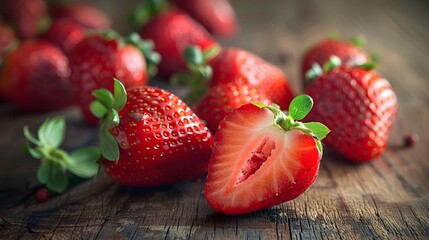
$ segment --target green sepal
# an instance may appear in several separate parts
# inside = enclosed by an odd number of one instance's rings
[[[270,110],[274,116],[273,124],[279,127],[285,131],[298,130],[305,134],[315,138],[320,154],[323,150],[320,141],[329,133],[329,129],[321,123],[316,122],[304,123],[297,121],[303,119],[310,111],[313,105],[313,101],[311,97],[307,95],[299,95],[292,100],[289,109],[289,114],[281,110],[278,105],[274,104],[270,106],[265,105],[260,103],[252,103],[257,107]],[[295,115],[297,119],[293,119]]]
[[[214,45],[216,46],[211,47],[204,51],[203,50],[203,55],[204,61],[205,63],[211,60],[215,57],[220,53],[221,49],[218,45]]]
[[[342,63],[341,59],[338,57],[334,55],[331,55],[329,59],[323,66],[323,72],[329,72],[335,68],[341,65]]]
[[[125,105],[127,100],[125,87],[124,86],[118,79],[114,79],[114,83],[113,102],[113,109],[117,110],[118,111],[122,109]]]
[[[307,82],[312,82],[318,77],[323,74],[323,70],[321,66],[317,63],[313,63],[311,68],[306,72],[305,78]]]
[[[184,49],[184,58],[187,63],[192,66],[193,65],[200,65],[204,64],[204,59],[202,51],[200,47],[198,46],[190,46]]]
[[[118,125],[119,125],[120,121],[119,115],[117,111],[116,110],[112,108],[107,113],[107,114],[104,119],[102,127],[107,128],[105,129],[110,129]]]
[[[69,171],[75,175],[84,178],[88,178],[96,176],[98,172],[100,166],[98,162],[97,162],[101,155],[100,150],[95,147],[83,147],[79,149],[71,152],[65,163]]]
[[[289,108],[289,115],[295,120],[302,120],[311,110],[313,106],[313,102],[312,98],[309,95],[303,94],[294,98],[291,102]]]
[[[308,123],[303,123],[306,128],[310,129],[317,138],[317,139],[322,140],[328,135],[330,131],[328,127],[327,128],[324,124],[317,122],[306,122]]]
[[[100,147],[101,155],[106,159],[112,161],[117,161],[119,158],[119,145],[118,143],[112,134],[106,129],[105,129],[100,132]]]
[[[114,101],[112,93],[106,89],[99,89],[93,91],[92,94],[100,103],[108,109],[112,108],[113,106]]]
[[[139,49],[144,56],[146,61],[147,69],[149,76],[155,76],[157,72],[157,65],[160,63],[161,59],[161,55],[157,52],[154,50],[155,46],[153,41],[151,40],[142,40],[139,34],[133,32],[126,37],[126,42],[133,45]]]
[[[131,17],[131,22],[134,26],[139,27],[144,26],[148,21],[168,7],[167,1],[163,0],[143,0],[145,1],[140,1],[140,3],[137,7],[135,11],[131,14],[130,19]]]
[[[376,62],[371,60],[372,61],[367,62],[363,64],[357,65],[356,67],[362,68],[367,70],[371,70],[376,68],[377,67],[377,63]]]
[[[102,103],[96,100],[92,102],[91,102],[90,106],[90,110],[92,114],[98,118],[102,118],[107,114],[108,110]]]
[[[55,118],[45,120],[38,130],[38,138],[41,144],[47,145],[53,147],[57,147],[61,145],[64,140],[66,128],[65,130],[65,122],[64,118],[60,117],[53,117]]]
[[[37,177],[40,183],[44,184],[48,189],[59,193],[64,191],[68,186],[68,179],[67,170],[81,177],[89,177],[90,173],[94,173],[94,167],[87,164],[78,163],[78,165],[73,165],[73,160],[76,156],[69,156],[68,153],[59,148],[60,144],[64,141],[66,127],[64,117],[56,117],[45,120],[38,129],[38,134],[37,139],[30,131],[26,125],[23,130],[26,139],[25,148],[32,157],[37,159],[41,159],[41,164],[37,172]],[[79,153],[78,157],[81,159],[86,157],[92,159],[95,164],[99,155],[97,155],[93,152],[86,151],[84,147],[84,150],[75,150]],[[29,144],[35,144],[34,148]],[[92,177],[95,174],[91,174]]]
[[[43,184],[49,189],[56,192],[60,193],[64,191],[66,189],[68,185],[68,181],[66,173],[61,164],[58,163],[50,160],[45,159],[47,160],[42,161],[42,163],[38,170],[37,175],[39,182]]]
[[[202,98],[206,94],[208,90],[208,84],[212,77],[213,73],[212,68],[206,63],[214,57],[220,52],[220,48],[217,46],[211,48],[204,52],[203,53],[199,46],[189,46],[183,51],[183,56],[187,63],[188,71],[183,72],[179,72],[170,77],[170,81],[172,85],[181,86],[188,86],[188,93],[183,99],[188,105],[192,105]]]

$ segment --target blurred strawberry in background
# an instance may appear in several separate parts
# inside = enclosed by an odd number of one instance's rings
[[[34,37],[44,28],[46,28],[47,10],[47,6],[44,0],[2,0],[0,6],[0,14],[4,19],[6,21],[10,23],[12,27],[16,30],[17,36],[22,39],[26,39]]]
[[[185,11],[199,22],[212,34],[217,37],[226,38],[234,37],[237,33],[238,24],[236,18],[234,10],[230,4],[229,0],[172,0],[173,3],[179,8]]]
[[[24,42],[11,52],[4,61],[0,73],[0,92],[9,102],[13,104],[22,111],[31,113],[58,110],[70,106],[73,102],[73,97],[70,83],[69,81],[70,71],[67,58],[59,48],[49,42],[41,40]]]
[[[50,16],[54,19],[62,18],[66,18],[71,20],[87,28],[94,29],[104,29],[109,28],[112,26],[110,17],[95,5],[88,2],[81,2],[83,3],[65,4],[56,3],[49,6],[49,12]]]

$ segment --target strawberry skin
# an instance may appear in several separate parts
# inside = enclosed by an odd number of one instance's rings
[[[235,13],[233,9],[228,0],[174,0],[173,2],[180,8],[185,11],[199,22],[211,33],[216,36],[226,38],[235,36],[237,32],[237,22]]]
[[[210,156],[213,139],[210,132],[189,107],[176,96],[164,90],[153,87],[144,86],[128,89],[127,103],[119,112],[120,124],[110,130],[120,146],[119,161],[103,161],[107,174],[116,181],[124,185],[149,187],[177,183],[182,181],[195,179],[205,174]]]
[[[90,3],[76,3],[72,4],[54,4],[49,7],[49,12],[51,16],[55,19],[61,18],[65,18],[75,22],[76,23],[81,25],[86,28],[93,29],[107,29],[111,27],[111,20],[109,16],[101,10],[95,5]]]
[[[319,169],[321,154],[316,146],[315,139],[296,130],[286,131],[273,124],[274,114],[266,109],[262,109],[251,104],[246,104],[233,112],[224,119],[215,135],[213,152],[208,167],[208,175],[204,192],[207,201],[213,208],[227,215],[236,215],[251,212],[270,207],[295,198],[305,191],[315,180]]]
[[[68,54],[74,46],[84,38],[86,34],[85,28],[79,24],[75,22],[65,18],[59,19],[54,19],[48,31],[43,34],[41,38],[45,39],[57,45],[64,53]]]
[[[143,39],[151,39],[155,44],[155,49],[162,57],[160,64],[158,66],[159,74],[167,77],[182,70],[186,70],[186,64],[182,54],[185,48],[191,45],[195,45],[200,47],[204,51],[218,45],[218,44],[206,30],[197,22],[183,12],[178,10],[172,10],[160,14],[155,17],[146,25],[139,32]]]
[[[148,78],[145,59],[142,53],[137,48],[132,45],[125,45],[120,43],[116,38],[111,38],[98,33],[87,37],[82,40],[74,47],[69,56],[70,60],[71,80],[77,101],[87,122],[91,124],[96,124],[99,120],[90,112],[89,105],[94,99],[91,92],[99,88],[103,88],[113,91],[113,78],[119,78],[125,86],[127,88],[135,86],[141,86],[147,84]]]
[[[3,60],[16,42],[17,42],[17,38],[14,31],[7,25],[4,23],[0,22],[0,65],[1,65]]]
[[[212,133],[215,133],[221,120],[227,115],[236,109],[247,103],[255,102],[262,103],[269,106],[272,103],[266,95],[262,93],[257,89],[245,85],[225,84],[227,85],[219,84],[210,89],[207,95],[197,103],[194,108],[197,115],[206,122],[206,126],[210,129]]]
[[[304,56],[302,66],[302,76],[305,88],[310,84],[306,79],[306,72],[311,68],[314,63],[316,63],[322,66],[329,61],[330,57],[333,55],[337,56],[342,62],[343,65],[352,66],[361,65],[366,63],[370,61],[370,56],[363,50],[357,46],[349,42],[331,39],[326,40],[322,41],[310,49]]]
[[[211,81],[211,85],[233,83],[237,85],[247,85],[251,87],[259,89],[263,93],[270,97],[272,102],[278,104],[283,109],[287,107],[294,96],[288,81],[283,72],[277,67],[269,63],[263,59],[251,53],[241,49],[235,48],[227,48],[222,50],[220,54],[211,61],[210,64],[213,70],[213,76]]]
[[[359,162],[368,161],[377,157],[385,150],[387,141],[393,122],[396,117],[398,109],[396,96],[389,82],[374,71],[355,67],[340,66],[320,76],[307,88],[306,93],[314,99],[315,103],[313,110],[306,118],[309,121],[321,121],[325,123],[327,127],[331,129],[331,133],[324,141],[326,146],[339,153],[349,160]]]
[[[4,97],[21,110],[27,112],[40,112],[58,110],[70,106],[73,102],[73,97],[70,79],[70,71],[67,58],[59,49],[49,42],[40,40],[23,43],[8,55],[4,62],[0,75],[0,89]]]

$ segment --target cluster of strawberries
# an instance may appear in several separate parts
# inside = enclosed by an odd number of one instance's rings
[[[55,6],[49,12],[53,22],[44,33],[37,35],[35,23],[43,19],[42,9],[47,11],[43,1],[37,0],[7,0],[5,19],[14,22],[19,38],[38,37],[17,45],[12,30],[2,27],[9,41],[0,41],[2,68],[0,74],[0,94],[23,111],[34,112],[57,110],[77,103],[88,123],[99,124],[100,134],[99,147],[79,149],[69,154],[58,148],[64,138],[65,124],[63,118],[48,119],[40,128],[37,137],[24,127],[29,154],[43,161],[38,173],[39,181],[55,192],[65,191],[67,184],[66,169],[75,175],[86,178],[97,175],[99,158],[112,179],[124,185],[145,187],[173,184],[207,175],[204,194],[213,208],[226,214],[240,214],[266,208],[295,198],[305,191],[316,179],[323,150],[321,140],[331,149],[354,161],[368,161],[380,155],[385,149],[388,135],[397,112],[396,96],[387,80],[373,70],[373,60],[359,47],[347,42],[336,40],[323,41],[305,55],[302,72],[305,94],[295,97],[282,70],[254,54],[240,48],[221,48],[215,37],[231,37],[238,31],[234,11],[227,0],[197,0],[143,1],[134,15],[134,21],[140,25],[138,32],[125,37],[112,30],[106,30],[110,25],[109,19],[93,5]],[[188,85],[188,95],[182,99],[163,89],[146,85],[152,77],[170,78],[174,85]],[[31,4],[40,4],[39,11],[30,15],[21,13]],[[23,15],[33,17],[32,24],[24,23]]]

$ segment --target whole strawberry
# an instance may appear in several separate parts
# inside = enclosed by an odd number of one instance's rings
[[[246,104],[235,110],[221,121],[220,126],[214,137],[213,152],[209,163],[207,180],[205,184],[204,194],[209,204],[216,210],[229,215],[235,215],[247,213],[270,207],[294,199],[304,192],[316,179],[322,154],[322,146],[320,141],[330,132],[323,124],[314,122],[310,123],[303,123],[299,122],[311,109],[313,103],[310,97],[306,95],[300,95],[293,100],[290,105],[288,115],[281,111],[277,105],[268,106],[261,104]]]
[[[234,36],[237,32],[237,22],[235,13],[229,1],[230,0],[173,0],[173,3],[181,9],[185,11],[199,22],[211,33],[216,36],[225,38]]]
[[[2,0],[0,7],[0,14],[8,21],[13,25],[17,32],[18,37],[22,39],[28,39],[36,36],[39,32],[43,26],[45,22],[47,14],[47,8],[46,4],[44,0]]]
[[[215,133],[222,119],[236,109],[246,104],[253,102],[258,102],[267,105],[271,104],[269,97],[262,93],[258,89],[245,85],[236,85],[231,83],[229,84],[220,84],[216,85],[210,89],[205,97],[198,102],[194,108],[196,114],[206,122],[206,126],[210,129],[212,133]]]
[[[323,121],[331,130],[331,134],[326,138],[324,142],[328,147],[344,156],[346,158],[353,161],[360,162],[368,161],[377,157],[385,150],[390,131],[397,114],[398,108],[396,95],[388,81],[373,70],[358,67],[340,66],[332,69],[318,77],[307,89],[306,93],[310,95],[315,101],[314,109],[308,116],[308,121]]]
[[[70,71],[67,57],[56,46],[46,41],[38,40],[23,43],[8,55],[0,72],[0,90],[3,96],[21,110],[27,112],[40,112],[58,110],[69,106],[74,102],[70,80]]]
[[[237,85],[246,85],[250,87],[259,89],[260,92],[270,97],[271,101],[279,105],[281,109],[287,108],[294,95],[287,79],[283,72],[277,67],[252,53],[236,48],[229,48],[221,50],[223,51],[209,63],[213,70],[213,76],[210,85],[233,83]]]
[[[126,40],[115,32],[111,31],[105,32],[98,32],[88,36],[79,42],[73,49],[69,55],[70,60],[71,80],[78,104],[80,107],[84,116],[88,123],[95,124],[99,121],[90,111],[89,106],[94,99],[92,92],[97,89],[102,88],[113,90],[113,78],[120,78],[127,88],[137,86],[141,86],[147,84],[148,80],[148,70],[153,68],[159,58],[157,54],[151,51],[151,44],[142,42],[137,34],[132,34]]]
[[[316,45],[309,49],[304,56],[302,66],[302,76],[304,87],[308,86],[310,82],[306,79],[311,78],[307,76],[307,72],[312,68],[315,63],[321,66],[327,62],[334,55],[338,57],[341,61],[343,65],[352,66],[360,65],[365,64],[371,61],[370,56],[360,47],[361,43],[356,39],[355,43],[339,40],[332,39],[328,39],[320,42]]]
[[[86,29],[81,25],[73,21],[66,18],[57,18],[59,19],[54,19],[51,25],[47,31],[40,37],[51,42],[57,45],[65,54],[69,54],[72,48],[86,36]]]
[[[186,64],[182,54],[186,47],[193,45],[199,46],[204,51],[212,48],[218,46],[218,44],[208,32],[197,22],[183,12],[178,10],[169,10],[153,17],[149,22],[140,29],[139,34],[145,39],[150,39],[154,42],[156,51],[161,55],[162,59],[158,67],[159,69],[159,74],[163,76],[169,76],[182,70],[186,70]]]
[[[97,101],[93,102],[91,108],[95,114],[102,119],[100,145],[102,154],[104,158],[103,163],[107,173],[114,180],[124,185],[149,187],[176,183],[186,180],[196,179],[206,173],[208,161],[211,153],[212,137],[210,132],[189,107],[176,96],[169,92],[154,87],[144,86],[130,88],[126,91],[121,83],[116,79],[113,95],[105,89],[94,91]]]
[[[107,29],[111,27],[111,21],[110,17],[99,8],[95,5],[90,3],[75,3],[71,4],[53,4],[49,6],[49,13],[53,19],[67,19],[81,25],[86,28],[93,29]]]

